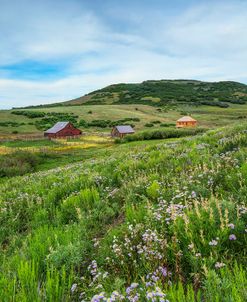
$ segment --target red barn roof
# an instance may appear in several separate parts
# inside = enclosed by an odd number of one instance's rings
[[[45,133],[50,134],[54,134],[64,129],[70,122],[57,122],[53,127],[45,131]]]

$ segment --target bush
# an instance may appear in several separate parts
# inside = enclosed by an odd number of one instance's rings
[[[109,126],[111,122],[112,121],[106,120],[94,120],[90,122],[89,121],[88,126],[94,127],[105,128]]]
[[[204,128],[195,128],[191,129],[176,129],[158,130],[146,131],[130,135],[127,136],[122,139],[122,142],[138,141],[145,140],[164,139],[172,138],[176,138],[193,135],[204,132]]]
[[[88,128],[89,126],[87,122],[85,120],[81,119],[78,124],[79,128],[80,127]]]
[[[29,118],[38,118],[46,116],[46,113],[45,112],[33,111],[26,111],[20,110],[18,111],[12,111],[11,113],[15,115],[20,115],[25,116]]]
[[[10,177],[14,176],[23,175],[27,173],[33,172],[40,161],[39,157],[35,154],[23,151],[18,151],[16,152],[11,154],[5,155],[0,158],[0,177]]]
[[[218,101],[201,101],[200,104],[204,105],[213,106],[217,106],[221,108],[227,108],[230,106],[226,103],[225,103]]]
[[[174,127],[177,125],[174,123],[162,123],[161,122],[160,127]]]
[[[154,124],[161,124],[161,121],[157,120],[151,122]]]
[[[153,127],[155,125],[152,123],[147,123],[143,126],[148,127]]]
[[[6,121],[4,122],[0,122],[0,126],[5,127],[18,127],[24,125],[25,125],[25,123],[21,123],[10,121]]]

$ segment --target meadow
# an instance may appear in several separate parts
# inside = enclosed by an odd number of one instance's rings
[[[13,140],[7,140],[0,142],[0,181],[2,177],[11,177],[25,174],[36,171],[45,170],[56,167],[79,161],[83,161],[94,156],[101,153],[107,152],[107,149],[113,147],[114,141],[111,137],[107,137],[98,135],[88,135],[70,139],[54,139],[50,140],[46,139],[24,140],[19,139]]]
[[[213,128],[235,123],[246,120],[247,114],[247,104],[230,104],[228,108],[224,108],[199,105],[201,106],[179,104],[169,105],[161,107],[156,107],[147,105],[137,104],[119,105],[93,105],[71,106],[62,106],[46,108],[40,108],[17,110],[24,112],[53,114],[58,115],[56,119],[50,117],[51,121],[46,124],[47,118],[42,123],[42,117],[30,117],[23,115],[12,114],[15,110],[0,110],[0,139],[11,137],[15,138],[21,135],[23,136],[38,135],[42,136],[44,130],[48,128],[58,120],[71,118],[73,123],[78,123],[78,127],[85,132],[101,132],[110,133],[111,127],[97,127],[97,122],[103,122],[109,120],[124,123],[120,121],[128,118],[137,119],[137,121],[132,121],[126,122],[134,125],[136,131],[145,130],[151,125],[152,128],[158,128],[162,126],[174,127],[177,119],[184,115],[191,115],[198,120],[199,125],[204,128]],[[84,122],[92,124],[85,129]],[[9,123],[15,121],[14,125]]]
[[[164,301],[176,302],[211,301],[234,302],[247,300],[246,252],[247,234],[247,209],[246,205],[247,183],[247,123],[243,123],[215,129],[193,136],[168,140],[141,141],[116,145],[81,162],[23,176],[9,178],[0,183],[0,242],[1,246],[0,261],[0,301],[7,301]],[[245,113],[235,106],[231,111],[219,111],[231,125],[236,117]],[[224,123],[216,115],[200,113],[209,120],[215,118],[215,123]]]

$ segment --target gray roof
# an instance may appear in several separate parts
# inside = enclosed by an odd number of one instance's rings
[[[45,131],[45,133],[49,133],[53,134],[58,132],[65,128],[69,123],[70,122],[57,122],[53,127]]]
[[[135,132],[133,128],[129,125],[119,125],[121,126],[116,126],[116,130],[117,129],[119,133],[124,134],[133,133]]]

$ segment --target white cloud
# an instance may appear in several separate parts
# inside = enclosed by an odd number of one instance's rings
[[[11,11],[7,5],[6,10],[10,15],[6,16],[3,9],[0,13],[0,23],[1,31],[0,38],[4,43],[0,50],[0,66],[9,63],[19,62],[25,59],[43,61],[60,60],[69,62],[69,67],[65,76],[59,80],[46,81],[42,80],[29,81],[4,78],[0,79],[0,107],[6,107],[45,103],[67,100],[107,85],[119,82],[136,82],[149,79],[172,78],[192,78],[206,80],[233,80],[247,82],[246,72],[247,68],[247,37],[245,33],[247,26],[247,4],[241,1],[237,1],[218,4],[214,3],[194,6],[173,16],[162,16],[162,12],[153,12],[153,18],[150,18],[150,11],[141,18],[136,18],[135,28],[122,31],[99,16],[94,12],[85,9],[74,2],[56,9],[45,1],[39,5],[35,12],[26,5],[28,12],[27,19],[23,22],[18,5]],[[122,12],[123,19],[128,23],[128,16],[132,25],[135,15],[133,11],[129,17],[126,12]]]

